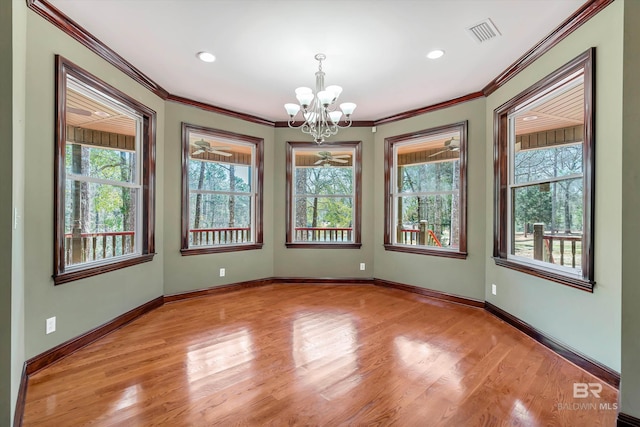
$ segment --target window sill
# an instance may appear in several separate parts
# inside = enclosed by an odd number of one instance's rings
[[[262,243],[250,243],[252,244],[232,245],[225,245],[215,246],[196,248],[189,248],[180,250],[182,256],[187,256],[218,253],[233,252],[249,250],[261,249],[263,245]]]
[[[450,258],[459,259],[466,259],[468,254],[464,252],[453,250],[428,248],[413,246],[394,245],[390,244],[384,244],[385,250],[392,251],[417,254]]]
[[[592,293],[595,283],[596,282],[566,275],[559,272],[544,269],[518,262],[498,257],[493,257],[496,265],[508,268],[544,279],[565,285]]]
[[[360,249],[362,245],[359,243],[321,243],[315,242],[311,243],[287,242],[286,245],[287,248],[312,249]]]
[[[147,262],[152,261],[155,254],[152,253],[125,259],[111,263],[81,269],[68,272],[57,273],[53,275],[54,284],[57,285],[83,279],[135,265]]]

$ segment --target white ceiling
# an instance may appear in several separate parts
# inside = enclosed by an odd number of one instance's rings
[[[282,104],[295,101],[294,88],[301,86],[315,87],[314,73],[317,69],[316,52],[326,53],[327,58],[323,65],[327,84],[338,84],[344,88],[340,100],[358,103],[353,120],[374,120],[459,97],[480,90],[582,5],[583,0],[270,0],[49,0],[52,4],[91,33],[172,94],[275,121],[288,119]],[[474,42],[464,29],[490,17],[503,36],[482,44]],[[217,56],[215,63],[203,63],[195,57],[196,53],[205,50]],[[425,55],[434,48],[445,49],[446,55],[438,60],[428,60]]]

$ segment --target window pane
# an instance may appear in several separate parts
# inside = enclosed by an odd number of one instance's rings
[[[249,165],[241,165],[193,160],[189,160],[189,188],[192,189],[219,191],[240,192],[247,193],[251,192],[251,169]]]
[[[512,189],[512,198],[514,205],[512,223],[512,231],[513,245],[512,254],[553,264],[579,268],[581,263],[583,224],[583,180],[579,178],[559,181],[554,183],[528,186]]]
[[[251,196],[237,196],[222,194],[198,194],[191,192],[190,197],[190,227],[189,236],[190,246],[200,246],[236,243],[246,243],[251,241]]]
[[[353,171],[352,167],[332,167],[296,168],[295,172],[296,194],[301,195],[307,194],[314,195],[351,195],[353,192]]]
[[[67,175],[71,173],[88,177],[103,179],[119,182],[125,182],[132,183],[136,182],[136,152],[104,148],[87,145],[83,145],[71,143],[67,143],[65,149],[65,167]]]
[[[299,241],[352,241],[353,237],[352,229],[353,227],[353,197],[297,197],[295,200],[295,227],[294,240]]]
[[[520,150],[515,156],[514,165],[515,183],[523,183],[540,180],[577,174],[582,174],[583,152],[583,144],[575,144],[573,145],[562,145],[544,149],[540,149]]]
[[[138,189],[122,187],[115,185],[98,184],[83,182],[67,179],[65,193],[65,265],[77,264],[129,254],[136,253],[135,242],[135,234],[138,211],[136,213],[137,200],[139,193]]]
[[[459,211],[459,198],[457,193],[426,196],[403,196],[395,198],[397,202],[396,211],[399,217],[396,223],[396,242],[400,244],[455,248],[459,248],[459,229],[458,225]]]
[[[399,166],[398,191],[402,193],[445,191],[453,190],[459,179],[459,161],[436,162],[413,165]]]

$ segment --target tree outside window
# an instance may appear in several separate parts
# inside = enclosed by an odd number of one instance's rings
[[[385,249],[390,250],[463,258],[466,254],[466,122],[393,137],[385,139],[385,185],[386,189],[385,212]]]
[[[262,243],[261,208],[262,169],[260,165],[262,154],[262,139],[187,124],[183,124],[183,236],[182,251],[183,255],[259,248]]]
[[[154,252],[154,162],[154,138],[155,112],[93,76],[68,60],[57,55],[57,103],[55,199],[55,223],[54,282],[58,284],[83,278],[151,260]]]
[[[305,247],[359,247],[360,243],[360,164],[361,159],[360,148],[361,143],[344,142],[319,146],[311,146],[307,143],[299,143],[289,142],[288,146],[287,161],[287,188],[288,197],[287,246],[301,245]]]
[[[593,47],[495,110],[495,186],[496,190],[494,259],[497,264],[588,291],[593,290],[593,242],[594,172],[593,95],[594,91],[593,66]]]

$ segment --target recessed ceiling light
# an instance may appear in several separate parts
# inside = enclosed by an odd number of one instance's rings
[[[522,121],[530,121],[538,119],[538,116],[532,115],[531,116],[527,116],[523,117]]]
[[[436,59],[441,58],[444,54],[445,53],[443,50],[437,49],[432,51],[427,54],[427,58],[432,59]]]
[[[95,111],[94,114],[98,116],[103,118],[110,117],[110,114],[106,112],[102,111]]]
[[[204,51],[197,53],[197,57],[201,60],[205,62],[209,62],[210,63],[215,61],[216,57],[212,54],[208,52]]]

